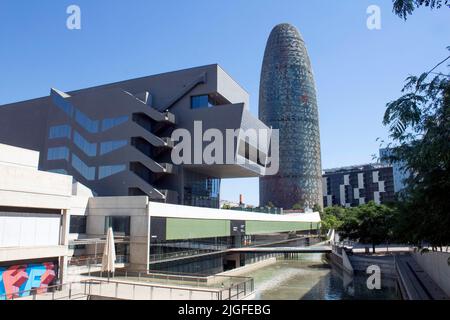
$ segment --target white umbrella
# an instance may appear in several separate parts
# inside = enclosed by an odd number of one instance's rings
[[[109,278],[109,274],[115,272],[115,266],[116,256],[114,240],[113,231],[111,227],[108,230],[102,260],[102,271],[108,272],[108,280]]]

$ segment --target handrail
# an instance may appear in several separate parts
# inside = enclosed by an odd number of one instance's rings
[[[174,292],[188,292],[189,301],[192,297],[193,292],[210,293],[211,300],[233,300],[245,297],[254,291],[254,282],[253,278],[243,277],[232,277],[235,278],[244,278],[246,281],[231,285],[229,288],[209,288],[178,286],[173,285],[145,284],[133,283],[115,280],[107,280],[95,278],[55,285],[44,288],[38,289],[25,290],[7,294],[0,295],[0,300],[12,300],[24,298],[31,296],[33,300],[37,300],[39,296],[50,295],[51,300],[57,300],[61,299],[70,300],[75,297],[86,297],[90,295],[95,295],[92,285],[100,285],[98,294],[107,298],[120,298],[119,291],[119,285],[132,286],[133,292],[129,298],[134,300],[136,297],[136,288],[141,287],[150,288],[150,299],[153,299],[153,290],[156,288],[169,290],[170,298]],[[109,295],[101,287],[105,285],[115,284],[114,293]],[[58,291],[63,292],[64,289],[68,291],[59,296],[57,294]],[[79,285],[78,291],[74,290],[76,285]]]
[[[36,296],[45,294],[52,293],[52,300],[56,300],[55,297],[55,291],[62,291],[64,287],[68,287],[69,290],[68,297],[71,298],[73,294],[72,289],[73,284],[77,284],[82,282],[68,282],[68,283],[49,286],[42,288],[33,288],[28,290],[24,290],[18,291],[12,293],[8,293],[0,295],[0,300],[13,300],[23,298],[29,296],[33,296],[33,300],[36,300]]]

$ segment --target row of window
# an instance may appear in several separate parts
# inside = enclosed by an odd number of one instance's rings
[[[121,148],[127,145],[127,140],[119,140],[117,141],[110,141],[101,143],[100,148],[100,154],[102,155],[107,154],[113,151]]]
[[[106,216],[105,219],[104,232],[107,233],[108,228],[112,228],[115,236],[130,236],[130,216]],[[69,233],[74,234],[85,234],[86,232],[87,216],[78,216],[72,215],[71,217],[70,215]]]
[[[72,159],[71,163],[74,169],[82,175],[85,179],[90,180],[95,180],[96,172],[96,167],[90,167],[83,162],[79,157],[72,153]],[[57,147],[53,148],[49,148],[48,153],[47,160],[64,160],[69,161],[69,157],[70,153],[68,147]],[[121,165],[99,166],[99,174],[98,179],[102,179],[126,170],[126,165],[120,164]],[[54,172],[68,174],[64,169],[56,169],[52,171]]]
[[[52,99],[56,106],[64,112],[71,118],[75,117],[75,121],[85,129],[92,133],[98,133],[100,129],[100,121],[91,119],[85,114],[76,108],[67,100],[58,94],[52,92]],[[106,131],[127,121],[128,121],[128,116],[120,116],[122,117],[105,119],[101,121],[101,130]]]
[[[89,142],[76,131],[74,131],[74,138],[73,140],[75,144],[76,145],[87,155],[92,157],[96,156],[97,152],[97,144],[95,143],[91,143]]]
[[[84,138],[81,134],[74,130],[73,135],[73,140],[76,146],[77,146],[88,156],[93,157],[97,155],[97,143],[91,143]],[[71,127],[67,125],[61,125],[59,126],[54,126],[50,128],[49,137],[50,139],[63,138],[71,138]],[[103,142],[100,145],[100,154],[104,155],[113,151],[121,148],[127,145],[127,140],[119,140],[115,141],[111,141]],[[59,160],[60,158],[55,159],[48,159],[51,160]]]

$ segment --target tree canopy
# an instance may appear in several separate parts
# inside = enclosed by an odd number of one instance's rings
[[[395,14],[402,18],[406,20],[408,16],[412,14],[416,8],[423,7],[428,7],[431,9],[439,9],[443,7],[447,7],[450,8],[450,0],[393,0],[393,10]]]
[[[403,95],[398,99],[387,104],[383,124],[389,127],[390,136],[395,144],[390,160],[404,163],[404,168],[411,173],[407,180],[406,197],[399,207],[401,221],[400,232],[418,245],[422,240],[434,246],[442,246],[450,243],[450,202],[447,197],[450,193],[450,73],[434,73],[435,69],[450,60],[449,56],[428,72],[424,73],[418,77],[412,76],[407,79],[406,84],[402,91]]]

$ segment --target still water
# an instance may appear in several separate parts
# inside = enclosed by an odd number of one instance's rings
[[[256,299],[261,300],[338,300],[361,299],[378,299],[391,300],[400,299],[395,279],[381,278],[381,290],[368,290],[366,283],[368,275],[364,273],[359,273],[352,277],[348,276],[338,267],[328,262],[323,254],[301,254],[294,260],[279,260],[274,264],[243,274],[254,278],[257,295]]]

